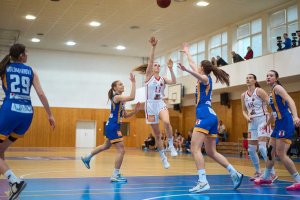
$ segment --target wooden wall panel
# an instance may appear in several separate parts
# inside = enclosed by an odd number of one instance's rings
[[[94,109],[72,108],[52,108],[53,113],[57,124],[55,130],[51,130],[48,122],[46,113],[42,107],[35,107],[35,111],[33,121],[30,128],[23,139],[20,139],[13,145],[17,147],[75,147],[76,141],[76,125],[77,121],[92,120],[96,121],[97,127],[97,145],[104,143],[103,124],[108,119],[110,111],[106,109]],[[213,108],[217,114],[219,119],[223,120],[229,133],[229,141],[237,142],[238,138],[242,138],[242,133],[247,131],[247,123],[242,114],[240,100],[231,100],[231,107],[222,106],[219,102],[212,104]],[[129,147],[140,147],[144,140],[148,136],[151,131],[151,127],[146,124],[144,111],[140,111],[137,115],[123,121],[130,122],[130,135],[124,138],[125,145]],[[173,127],[173,132],[176,129],[186,137],[188,131],[194,127],[195,121],[195,106],[187,106],[182,108],[181,112],[175,111],[169,108],[170,117],[170,121]],[[298,110],[298,114],[300,117],[300,92],[289,93],[294,100]],[[164,128],[162,123],[160,123],[160,130],[164,132]]]

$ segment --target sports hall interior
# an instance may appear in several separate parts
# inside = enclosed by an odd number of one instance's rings
[[[142,181],[145,187],[159,185],[160,189],[145,189],[145,193],[131,191],[128,185],[111,185],[108,178],[113,168],[114,148],[97,155],[91,165],[92,169],[88,171],[81,162],[80,157],[90,151],[93,147],[82,147],[79,140],[85,140],[84,136],[78,137],[78,123],[90,122],[95,125],[93,146],[101,145],[105,141],[104,126],[110,114],[110,105],[107,94],[113,80],[121,80],[125,85],[125,94],[129,94],[130,88],[129,74],[134,68],[147,63],[151,47],[148,41],[151,36],[159,38],[155,56],[156,62],[161,63],[161,76],[170,76],[165,62],[170,58],[174,61],[174,69],[178,83],[182,84],[183,90],[179,105],[174,106],[170,99],[168,108],[173,131],[177,130],[186,138],[189,130],[193,128],[195,123],[195,79],[176,68],[178,62],[188,65],[184,55],[180,52],[183,42],[188,42],[198,64],[203,60],[219,55],[229,64],[220,68],[230,74],[230,87],[214,82],[212,107],[226,126],[228,137],[226,141],[218,143],[224,147],[219,147],[237,169],[247,176],[253,175],[254,170],[249,159],[240,155],[243,133],[247,131],[247,123],[242,114],[241,94],[247,90],[246,81],[247,74],[252,73],[256,75],[261,86],[268,94],[271,89],[265,82],[267,72],[272,69],[279,73],[281,83],[296,103],[298,115],[300,106],[300,69],[299,65],[300,45],[287,50],[278,51],[276,37],[293,33],[300,29],[300,0],[225,0],[209,0],[210,6],[197,8],[195,0],[178,1],[174,0],[168,8],[159,8],[154,0],[0,0],[0,51],[1,59],[7,54],[10,45],[15,42],[26,44],[28,51],[28,64],[34,68],[39,75],[42,86],[47,96],[56,121],[56,128],[51,130],[46,114],[33,88],[31,94],[34,110],[34,117],[30,128],[24,138],[17,140],[6,154],[8,162],[18,175],[30,180],[28,190],[23,192],[20,199],[155,199],[154,196],[166,196],[159,199],[221,199],[233,194],[236,199],[248,199],[253,198],[250,193],[261,193],[261,199],[268,198],[267,194],[272,194],[274,199],[300,199],[299,193],[282,193],[280,186],[292,180],[281,162],[276,162],[280,182],[274,190],[263,189],[259,190],[247,181],[241,188],[247,190],[243,196],[233,193],[229,186],[220,186],[223,180],[216,179],[215,184],[218,189],[214,194],[201,196],[201,194],[190,195],[184,185],[193,185],[196,180],[196,169],[191,155],[184,153],[175,158],[170,158],[171,169],[165,170],[161,165],[158,153],[154,151],[143,151],[142,146],[152,129],[145,121],[145,113],[143,109],[134,116],[125,120],[129,125],[124,141],[127,150],[121,172],[129,178],[131,188],[137,187]],[[137,87],[137,100],[126,104],[126,108],[130,111],[139,100],[143,103],[145,77],[135,71]],[[227,171],[209,158],[205,158],[208,175],[223,174],[218,177],[224,177]],[[236,63],[232,63],[231,50],[245,57],[247,46],[251,46],[254,51],[254,58]],[[0,194],[0,199],[5,199],[4,190],[8,188],[2,175]],[[223,93],[228,93],[227,105],[221,105],[221,97]],[[81,187],[68,182],[69,178],[86,184]],[[102,23],[99,27],[89,27],[89,22],[95,20]],[[36,15],[36,20],[25,20],[27,14]],[[294,157],[297,168],[300,171],[300,158]],[[174,188],[168,187],[168,183],[181,182]],[[69,47],[64,43],[71,40],[77,43]],[[119,44],[127,48],[121,51],[116,49]],[[65,186],[54,185],[61,179]],[[45,183],[47,188],[35,189]],[[41,42],[32,42],[32,38],[38,38]],[[153,196],[153,190],[160,191]],[[103,184],[107,191],[99,186]],[[161,123],[161,131],[165,132]],[[1,100],[4,95],[1,90]]]

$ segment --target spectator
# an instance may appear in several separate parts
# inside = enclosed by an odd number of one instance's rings
[[[180,133],[178,132],[177,131],[175,138],[175,143],[174,141],[175,144],[174,145],[177,151],[182,152],[182,150],[184,139]]]
[[[243,148],[241,152],[240,153],[240,157],[242,157],[244,153],[246,159],[247,157],[248,159],[248,133],[243,133],[243,137],[242,146]]]
[[[247,60],[254,58],[253,57],[253,51],[251,47],[249,47],[251,46],[247,47],[247,53],[245,57],[243,57]]]
[[[186,140],[185,141],[185,145],[186,151],[187,153],[191,153],[190,146],[191,146],[191,142],[192,134],[193,130],[192,129],[188,131],[188,136]]]
[[[219,120],[218,130],[219,134],[224,134],[226,132],[226,128],[225,125],[224,125],[222,120]]]
[[[211,60],[212,65],[217,66],[217,62],[215,57],[212,57]]]
[[[162,131],[161,141],[162,139],[164,149],[168,150],[166,149],[168,149],[168,142],[166,134],[163,132]]]
[[[218,56],[217,57],[217,65],[218,67],[227,65],[229,64],[225,61],[224,60],[222,57]]]
[[[233,61],[235,63],[242,61],[244,61],[244,60],[240,55],[235,53],[235,51],[233,51],[231,52]]]
[[[300,30],[298,31],[296,31],[296,32],[298,36],[298,46],[300,46]]]
[[[222,141],[226,141],[227,139],[226,127],[225,126],[222,120],[219,120],[218,129],[218,134],[219,136]]]
[[[284,44],[284,48],[282,49],[286,49],[284,50],[289,49],[292,47],[292,42],[290,38],[289,38],[287,33],[284,33],[283,36],[285,40],[283,43]]]
[[[149,148],[149,146],[155,146],[155,139],[153,135],[151,134],[153,133],[150,133],[147,139],[144,141],[145,145],[145,150],[148,150]]]

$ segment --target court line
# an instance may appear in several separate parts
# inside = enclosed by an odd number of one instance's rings
[[[273,196],[275,195],[281,197],[300,197],[300,195],[291,195],[275,194],[262,194],[254,193],[256,194],[250,193],[203,193],[199,194],[186,194],[172,195],[168,195],[155,197],[143,199],[144,200],[151,200],[165,198],[171,197],[188,196],[200,196],[217,195],[242,195],[259,196]]]

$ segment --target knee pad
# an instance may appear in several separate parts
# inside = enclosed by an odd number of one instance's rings
[[[272,151],[273,147],[271,144],[267,149],[267,155],[270,161],[272,160]]]
[[[8,138],[11,142],[15,142],[17,139],[17,138],[10,136]]]

